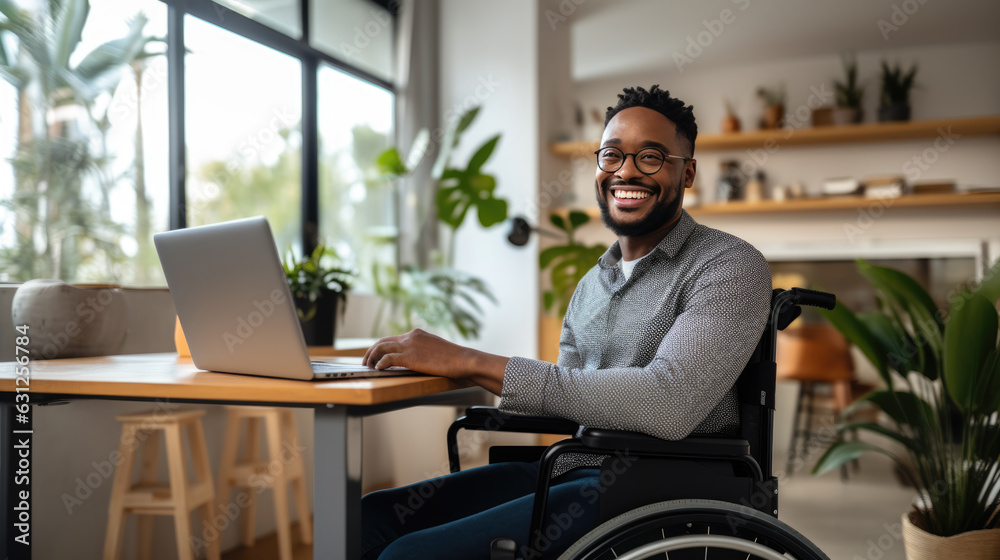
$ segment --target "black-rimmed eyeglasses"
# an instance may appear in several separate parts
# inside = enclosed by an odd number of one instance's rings
[[[694,158],[665,154],[656,148],[646,148],[634,153],[625,153],[617,147],[605,147],[594,152],[597,157],[598,168],[607,173],[613,173],[618,171],[624,164],[626,157],[632,156],[636,167],[642,174],[652,175],[658,172],[662,167],[667,158],[679,159],[685,161],[693,161]]]

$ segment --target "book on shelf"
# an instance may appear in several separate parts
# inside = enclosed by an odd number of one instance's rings
[[[908,192],[905,178],[900,175],[880,175],[866,178],[863,182],[863,192],[865,197],[879,199],[900,197]]]

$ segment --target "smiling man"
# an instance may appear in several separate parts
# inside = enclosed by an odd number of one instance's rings
[[[366,354],[364,363],[380,368],[402,366],[431,374],[470,379],[501,397],[500,408],[515,413],[560,415],[587,426],[637,431],[665,439],[681,439],[693,433],[735,434],[739,426],[734,384],[763,331],[769,309],[771,282],[768,265],[758,250],[734,236],[697,224],[682,207],[684,192],[693,185],[696,171],[694,152],[697,129],[691,107],[654,85],[650,90],[626,88],[606,114],[605,129],[596,157],[595,191],[604,223],[618,238],[577,286],[564,320],[557,365],[521,357],[507,358],[462,347],[419,330],[379,340]],[[526,543],[537,464],[507,463],[474,469],[426,482],[436,489],[419,510],[398,509],[418,486],[371,493],[363,499],[363,546],[367,558],[489,558],[488,542],[503,535]],[[545,553],[552,557],[597,524],[598,504],[582,497],[593,495],[598,473],[591,463],[559,464],[550,499],[549,512],[582,511]]]

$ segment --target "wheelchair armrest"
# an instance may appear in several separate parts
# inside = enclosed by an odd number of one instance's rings
[[[695,436],[675,441],[665,440],[639,433],[619,430],[585,428],[579,436],[580,442],[588,448],[611,451],[627,449],[631,452],[686,456],[698,456],[728,458],[742,457],[749,454],[749,442],[743,439],[707,436]]]
[[[450,426],[447,433],[447,446],[449,457],[449,465],[452,473],[460,471],[460,461],[457,434],[459,430],[463,429],[487,431],[574,435],[581,429],[577,423],[560,417],[550,416],[538,416],[515,414],[501,411],[494,407],[474,406],[466,409],[465,415],[455,420]]]
[[[577,423],[561,417],[536,415],[524,415],[504,412],[494,407],[474,406],[466,409],[465,416],[454,421],[453,425],[457,424],[459,428],[478,430],[548,434],[575,435],[580,427]]]

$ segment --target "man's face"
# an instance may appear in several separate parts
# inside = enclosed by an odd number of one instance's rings
[[[662,166],[656,173],[647,176],[638,169],[633,156],[626,156],[622,165],[617,171],[609,173],[597,168],[595,183],[596,193],[604,224],[618,236],[635,237],[651,234],[658,230],[670,228],[679,219],[684,189],[694,184],[695,162],[666,157]],[[611,119],[604,132],[600,148],[616,147],[626,154],[634,154],[645,148],[657,148],[662,154],[690,157],[691,153],[683,152],[677,138],[675,124],[657,111],[643,107],[633,107],[621,111]]]

